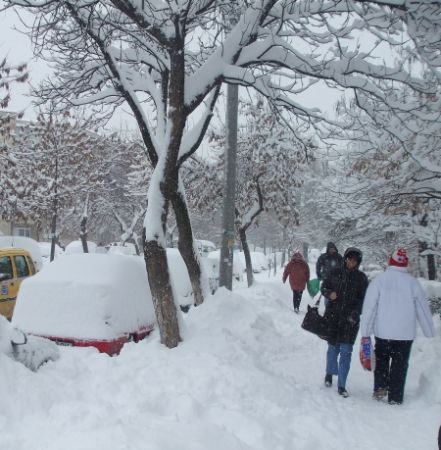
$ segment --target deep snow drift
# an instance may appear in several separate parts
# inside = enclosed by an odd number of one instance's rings
[[[126,344],[120,356],[112,357],[84,348],[61,348],[61,358],[44,366],[36,374],[0,353],[0,450],[257,450],[437,450],[436,438],[441,419],[441,352],[440,321],[436,319],[437,337],[429,340],[419,335],[413,346],[404,405],[392,406],[371,400],[372,374],[363,371],[358,360],[358,340],[354,349],[352,366],[347,385],[350,396],[347,400],[338,396],[335,387],[328,389],[323,386],[326,343],[302,330],[300,325],[309,297],[304,295],[299,316],[292,311],[291,292],[287,285],[282,285],[280,273],[275,279],[261,273],[256,285],[250,289],[238,288],[231,293],[223,288],[202,305],[183,316],[183,343],[171,351],[159,344],[157,330],[145,342]]]

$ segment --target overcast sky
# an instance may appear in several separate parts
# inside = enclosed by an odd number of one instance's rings
[[[33,56],[32,47],[30,38],[23,33],[25,28],[13,10],[0,13],[0,59],[6,58],[10,64],[17,64],[25,62],[28,64],[29,72],[29,83],[21,83],[12,85],[12,99],[7,109],[11,111],[24,111],[25,115],[24,120],[32,120],[36,118],[37,112],[36,108],[31,104],[32,100],[29,94],[32,86],[37,86],[50,72],[50,67],[46,62]],[[109,127],[117,129],[132,129],[136,128],[135,123],[128,114],[121,111],[109,124]],[[32,16],[28,13],[25,14],[21,13],[28,23],[32,23]]]
[[[0,13],[0,59],[6,57],[10,64],[28,63],[30,70],[30,83],[37,83],[47,71],[47,65],[42,62],[38,62],[32,59],[32,53],[30,39],[26,36],[19,32],[14,30],[15,27],[23,28],[19,22],[16,15],[13,11],[10,10]],[[29,86],[20,83],[12,85],[12,100],[9,105],[8,109],[14,111],[25,110],[26,115],[31,113],[30,99],[26,95],[29,90]]]
[[[15,64],[27,62],[29,69],[29,75],[30,85],[37,86],[40,81],[51,72],[47,63],[34,57],[32,52],[31,41],[23,32],[24,28],[13,9],[0,13],[0,58],[2,59],[6,56],[9,63]],[[317,84],[314,88],[296,99],[309,107],[319,107],[329,116],[333,115],[334,107],[341,93],[331,91],[323,85]],[[28,84],[14,84],[12,87],[12,99],[7,110],[25,112],[24,118],[28,120],[33,120],[36,116],[36,110],[31,103],[32,100],[29,95],[30,87]],[[136,124],[129,114],[121,110],[112,120],[108,125],[115,129],[121,129],[136,128]],[[32,23],[32,16],[28,13],[25,14],[21,13],[27,23]],[[124,108],[127,112],[128,107]]]

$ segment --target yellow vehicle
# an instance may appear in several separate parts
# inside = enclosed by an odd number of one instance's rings
[[[12,316],[19,287],[23,279],[35,274],[36,270],[29,252],[23,249],[17,248],[4,248],[0,250],[0,314],[10,320]]]

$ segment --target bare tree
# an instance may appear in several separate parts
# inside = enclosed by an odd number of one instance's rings
[[[52,242],[51,259],[54,255],[55,243],[58,239],[61,222],[67,213],[70,217],[75,209],[80,209],[82,242],[84,243],[87,229],[87,212],[91,197],[101,195],[104,188],[104,180],[109,168],[103,155],[107,144],[106,139],[86,129],[84,119],[75,119],[66,115],[60,116],[50,111],[40,115],[36,123],[29,122],[17,129],[9,142],[9,152],[11,164],[5,165],[3,173],[5,177],[2,199],[3,205],[9,205],[10,217],[24,217],[33,221],[40,231],[49,231]]]
[[[27,65],[25,63],[16,65],[9,65],[5,57],[0,63],[0,108],[7,108],[11,99],[11,85],[18,82],[19,83],[26,82],[28,79]],[[0,125],[3,126],[7,123],[9,123],[9,118],[12,116],[5,116],[4,118],[2,117],[0,121]]]

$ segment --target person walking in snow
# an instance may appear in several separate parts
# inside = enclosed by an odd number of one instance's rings
[[[284,269],[283,278],[284,284],[286,280],[289,277],[290,286],[293,292],[293,301],[294,311],[299,314],[299,309],[302,297],[303,292],[305,288],[306,284],[309,280],[310,276],[310,272],[309,267],[307,263],[300,252],[296,251],[293,255],[291,259]]]
[[[332,242],[327,242],[326,252],[320,255],[316,263],[316,275],[319,280],[324,280],[328,275],[332,269],[341,267],[343,262],[343,258],[338,252],[336,245]]]
[[[318,280],[322,281],[326,278],[333,269],[342,267],[343,262],[343,258],[338,252],[336,245],[332,242],[328,242],[326,248],[326,252],[320,255],[316,263],[316,273]],[[328,305],[329,300],[325,295],[325,305]]]
[[[334,268],[323,281],[321,288],[322,295],[330,300],[326,306],[324,317],[328,324],[328,348],[326,358],[326,364],[325,387],[332,387],[332,375],[338,375],[338,393],[345,398],[349,396],[346,387],[346,383],[350,368],[353,346],[358,332],[363,302],[368,283],[366,275],[359,269],[362,259],[362,252],[358,248],[350,247],[345,252],[343,258],[344,264],[340,267]]]
[[[361,321],[361,333],[363,340],[369,339],[372,333],[375,337],[375,353],[374,386],[373,399],[380,400],[387,396],[389,404],[399,405],[403,402],[405,384],[411,347],[415,337],[417,320],[426,337],[434,337],[434,327],[432,317],[426,296],[419,282],[407,270],[408,262],[407,251],[403,248],[398,248],[389,259],[389,265],[385,272],[375,277],[370,284],[365,297]]]

